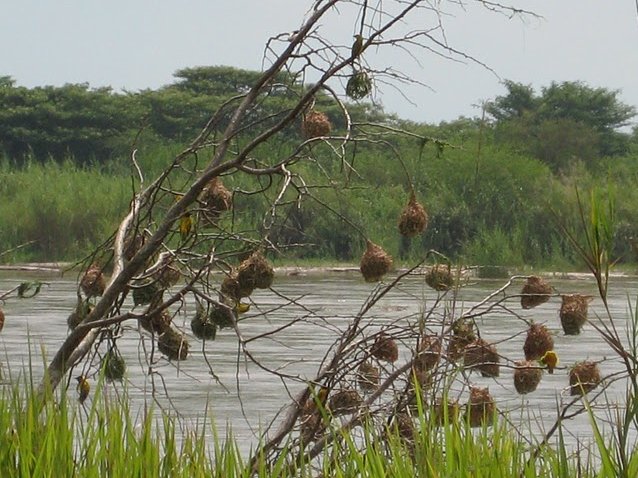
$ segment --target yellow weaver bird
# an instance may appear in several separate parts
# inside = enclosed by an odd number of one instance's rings
[[[179,230],[182,240],[186,240],[188,237],[192,229],[193,223],[192,217],[190,212],[185,212],[181,217],[179,223]]]
[[[90,393],[90,385],[88,381],[85,376],[81,375],[75,378],[78,382],[77,389],[79,396],[79,401],[82,405]]]
[[[251,304],[239,302],[237,302],[235,306],[235,310],[238,314],[242,314],[247,312],[250,310]]]
[[[552,374],[554,370],[559,363],[559,359],[557,354],[554,350],[550,350],[545,353],[539,360],[539,362],[547,367],[549,373]]]

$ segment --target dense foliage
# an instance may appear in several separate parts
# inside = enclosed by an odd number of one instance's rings
[[[568,265],[576,263],[565,240],[556,232],[555,217],[571,217],[576,209],[574,186],[586,191],[591,185],[605,183],[616,196],[618,214],[617,255],[622,260],[634,261],[632,245],[638,234],[635,193],[637,136],[619,130],[635,115],[635,108],[620,103],[617,92],[576,83],[554,83],[537,94],[528,86],[506,81],[507,93],[486,104],[487,120],[461,118],[438,126],[409,122],[384,114],[379,107],[366,103],[349,105],[355,128],[372,128],[368,123],[381,123],[434,139],[425,143],[418,138],[385,139],[380,128],[377,142],[348,144],[346,153],[351,165],[333,159],[328,146],[314,145],[312,152],[321,167],[303,170],[308,185],[301,204],[288,197],[287,213],[268,226],[270,238],[291,249],[287,256],[315,260],[356,260],[365,244],[360,234],[347,224],[354,224],[371,236],[384,238],[384,247],[401,259],[413,259],[433,248],[453,258],[483,265]],[[151,178],[204,126],[211,112],[245,92],[259,74],[227,67],[198,67],[179,70],[174,83],[154,91],[116,92],[106,88],[91,89],[87,84],[28,88],[18,86],[8,77],[0,78],[0,148],[5,158],[0,165],[0,251],[28,244],[1,260],[77,259],[101,238],[107,237],[128,205],[131,187],[129,154],[134,147],[143,172]],[[229,219],[228,227],[246,230],[270,205],[262,196],[249,194],[260,187],[260,183],[228,176],[227,187],[235,190],[236,202],[246,214]],[[400,238],[397,228],[398,215],[409,199],[410,183],[429,214],[429,226],[424,235],[411,239]],[[282,74],[254,113],[262,117],[291,108],[304,85]],[[290,154],[299,143],[300,131],[292,127],[260,147],[259,154],[278,158]],[[326,113],[333,124],[333,134],[339,135],[345,123],[337,105],[325,95],[316,97],[316,108]],[[241,145],[254,133],[249,124],[236,142]],[[329,179],[339,174],[348,178],[338,187]],[[218,123],[221,131],[229,118]]]

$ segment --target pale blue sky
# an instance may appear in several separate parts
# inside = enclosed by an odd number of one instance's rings
[[[179,68],[200,65],[227,65],[252,69],[260,69],[265,41],[270,35],[296,29],[310,2],[305,0],[109,0],[3,0],[0,10],[0,75],[10,75],[22,86],[87,82],[92,86],[110,86],[132,90],[157,87],[172,82],[172,73]],[[634,0],[534,0],[509,2],[541,14],[544,19],[512,19],[478,10],[470,0],[466,11],[450,6],[445,18],[447,38],[451,45],[472,55],[492,67],[499,76],[539,87],[553,81],[582,80],[591,86],[622,90],[621,100],[638,107],[638,22]],[[401,86],[401,91],[416,104],[411,104],[392,88],[380,84],[376,98],[389,111],[410,119],[435,123],[461,116],[475,116],[480,112],[472,105],[504,92],[499,78],[480,66],[447,61],[419,52],[418,63],[396,52],[380,54],[375,58],[370,58],[377,65],[392,65],[432,88]],[[343,44],[352,40],[352,27],[344,10],[334,24],[324,25],[326,35]]]

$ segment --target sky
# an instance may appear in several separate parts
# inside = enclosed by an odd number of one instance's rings
[[[9,75],[20,85],[29,87],[70,83],[88,83],[93,87],[110,86],[117,90],[133,91],[170,84],[175,71],[181,68],[208,65],[225,65],[255,70],[262,69],[265,42],[270,36],[297,29],[310,4],[310,0],[71,0],[2,0],[0,20],[0,76]],[[621,102],[638,107],[638,16],[635,0],[501,0],[534,12],[541,17],[510,18],[479,8],[477,0],[466,0],[464,9],[455,1],[430,0],[444,7],[443,23],[448,44],[486,65],[482,66],[471,61],[452,61],[424,51],[412,52],[376,50],[366,53],[366,60],[378,67],[393,67],[424,85],[376,85],[374,99],[388,111],[406,119],[434,124],[464,116],[480,116],[479,104],[505,93],[502,81],[507,79],[531,85],[538,90],[554,81],[581,81],[590,86],[619,90]],[[345,8],[330,17],[322,26],[324,37],[339,44],[350,45],[354,31],[351,13]],[[402,26],[407,31],[424,26],[422,17]]]

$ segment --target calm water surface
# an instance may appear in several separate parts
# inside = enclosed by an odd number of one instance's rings
[[[153,375],[158,399],[164,406],[168,406],[164,386],[176,412],[191,423],[200,423],[208,406],[219,428],[229,425],[245,450],[256,442],[256,433],[270,422],[301,386],[291,381],[285,382],[239,355],[236,337],[233,330],[223,329],[214,342],[207,342],[204,351],[201,342],[191,337],[188,310],[173,322],[189,335],[192,350],[188,360],[179,363],[179,367],[163,359],[157,360],[153,367],[160,375]],[[280,296],[267,290],[253,294],[255,304],[240,326],[244,338],[259,336],[295,319],[304,319],[271,337],[249,342],[249,351],[263,366],[290,375],[312,379],[326,351],[361,307],[375,286],[363,282],[357,274],[335,273],[322,276],[276,276],[276,289]],[[12,299],[3,305],[6,321],[0,340],[5,355],[1,362],[5,377],[9,368],[13,374],[29,363],[31,349],[35,375],[42,375],[41,352],[49,361],[67,334],[66,319],[75,306],[75,276],[64,277],[40,276],[48,284],[36,298],[27,300]],[[522,311],[517,298],[505,302],[515,315],[499,309],[479,320],[481,335],[490,342],[503,342],[498,345],[500,355],[516,360],[523,357],[522,347],[526,334],[514,335],[526,329],[521,317],[545,323],[555,334],[555,347],[564,366],[585,359],[600,360],[603,376],[621,369],[620,362],[589,324],[580,336],[563,336],[558,316],[561,299],[555,298],[532,310]],[[522,397],[514,392],[511,368],[502,368],[501,376],[495,380],[472,375],[473,383],[489,387],[501,410],[510,410],[512,419],[530,423],[532,434],[548,428],[556,417],[556,404],[571,399],[565,389],[568,383],[567,369],[557,370],[554,375],[545,374],[536,392]],[[369,317],[373,330],[396,321],[415,321],[426,305],[437,298],[437,293],[427,288],[420,277],[410,277],[372,309]],[[142,405],[153,388],[137,328],[130,325],[118,341],[119,348],[127,362],[129,394],[135,404]],[[638,278],[612,279],[610,297],[612,313],[620,327],[626,327],[630,300],[635,303],[638,292]],[[462,289],[459,306],[466,310],[506,282],[479,280]],[[551,282],[560,293],[580,292],[597,296],[594,281],[587,279],[555,280]],[[591,436],[588,418],[581,415],[567,424],[571,440]],[[0,291],[5,291],[35,276],[19,272],[2,272],[0,276]],[[623,383],[614,383],[608,389],[609,400],[622,394]],[[603,313],[600,299],[590,305],[590,318]],[[297,306],[278,308],[287,301],[282,296],[297,299]],[[151,347],[150,336],[144,336],[143,345]],[[222,385],[210,373],[206,358]],[[518,283],[510,291],[513,295],[521,290]],[[602,405],[598,413],[605,417],[607,407]],[[260,312],[267,312],[265,316],[250,316]],[[406,347],[402,354],[408,358]]]

